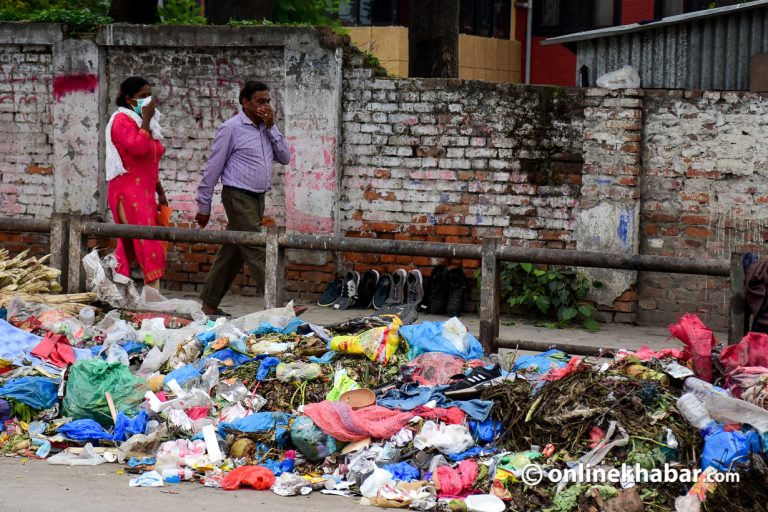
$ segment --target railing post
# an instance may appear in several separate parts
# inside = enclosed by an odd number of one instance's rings
[[[270,309],[282,306],[284,284],[285,266],[285,248],[280,246],[279,238],[285,228],[270,227],[267,231],[266,241],[265,274],[264,290],[265,308]]]
[[[496,342],[499,332],[500,298],[500,261],[497,256],[498,238],[484,238],[482,247],[480,305],[480,341],[486,354],[495,353],[497,349]]]
[[[54,212],[52,216],[51,228],[49,240],[50,263],[52,267],[61,270],[59,281],[64,289],[68,286],[69,236],[69,218],[68,214],[58,212]]]
[[[87,251],[87,237],[83,235],[82,230],[83,223],[87,220],[87,216],[76,214],[70,214],[69,227],[69,241],[67,293],[77,293],[85,291],[85,274],[82,264],[82,260]]]
[[[730,260],[730,296],[729,319],[729,344],[733,344],[738,343],[749,329],[749,315],[746,314],[746,306],[744,288],[744,283],[745,275],[743,265],[743,261],[744,253],[732,252]]]

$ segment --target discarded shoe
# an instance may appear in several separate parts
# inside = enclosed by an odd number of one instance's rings
[[[391,305],[387,304],[377,312],[378,315],[397,315],[400,319],[403,325],[409,325],[414,323],[418,318],[418,314],[417,310],[414,306],[409,304]]]
[[[371,269],[364,273],[360,281],[360,285],[358,288],[358,299],[356,303],[357,307],[365,309],[371,307],[373,299],[379,280],[379,273],[375,270]]]
[[[485,389],[497,385],[506,380],[514,380],[514,374],[503,375],[499,365],[498,364],[489,370],[483,367],[477,367],[472,370],[469,375],[460,375],[461,380],[447,388],[443,393],[447,397],[455,399],[471,397],[478,395]]]
[[[429,290],[429,312],[432,314],[444,314],[448,301],[448,294],[449,290],[446,278],[447,268],[443,265],[437,265],[432,271],[428,280]]]
[[[391,279],[392,279],[389,292],[389,296],[386,302],[387,305],[399,305],[403,303],[405,299],[405,287],[408,273],[403,269],[399,269],[394,273],[392,274]]]
[[[448,316],[460,316],[464,310],[466,297],[468,289],[468,284],[462,268],[453,268],[446,275],[446,279],[448,290],[448,298],[446,308],[446,312]]]
[[[424,298],[423,278],[421,272],[416,269],[410,271],[407,276],[406,285],[406,295],[405,293],[406,303],[416,308],[420,305]]]
[[[354,305],[358,296],[358,288],[360,281],[360,276],[358,272],[354,271],[348,271],[344,279],[344,284],[341,295],[333,305],[333,309],[348,309]]]
[[[333,305],[336,300],[340,298],[344,284],[344,280],[342,277],[338,277],[328,283],[325,290],[319,299],[317,305],[324,307],[329,307]]]
[[[378,310],[385,306],[388,298],[391,285],[391,276],[387,273],[383,273],[380,277],[374,291],[372,302],[373,308]]]
[[[294,313],[297,317],[301,315],[308,310],[308,306],[294,306]]]

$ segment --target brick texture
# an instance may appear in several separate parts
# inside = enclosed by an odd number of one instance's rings
[[[52,74],[52,60],[49,46],[11,45],[0,45],[0,199],[0,215],[4,216],[33,218],[50,216],[53,209],[53,180],[52,169],[53,147],[50,140],[53,122],[51,94]]]

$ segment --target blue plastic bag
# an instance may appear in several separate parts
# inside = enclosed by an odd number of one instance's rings
[[[29,376],[11,379],[4,386],[0,387],[0,397],[2,397],[23,403],[36,410],[41,410],[53,407],[57,403],[58,385],[58,381],[53,379],[42,377],[33,377]]]
[[[132,341],[127,341],[121,345],[125,352],[130,355],[134,354],[138,354],[143,352],[149,350],[149,345],[140,342]]]
[[[754,431],[741,432],[737,431],[725,431],[721,425],[713,422],[700,433],[705,440],[701,458],[701,468],[705,469],[710,466],[720,471],[726,472],[731,470],[732,463],[748,462],[750,453],[758,453],[762,452],[759,434]]]
[[[520,356],[513,365],[512,371],[518,371],[525,370],[534,371],[537,375],[542,375],[553,369],[566,367],[569,359],[571,358],[561,351],[555,349],[551,349],[547,351],[536,355]]]
[[[490,443],[503,431],[501,422],[490,419],[486,419],[485,421],[479,422],[475,420],[469,420],[469,428],[474,438],[483,443]]]
[[[121,412],[118,413],[113,433],[112,439],[116,441],[124,441],[133,435],[145,433],[148,420],[148,415],[146,411],[143,410],[133,418],[131,418]]]
[[[260,382],[265,379],[269,375],[269,371],[280,363],[279,359],[275,357],[268,357],[263,359],[260,365],[256,375],[256,380]]]
[[[249,356],[235,351],[230,348],[225,348],[212,353],[200,359],[197,364],[197,368],[202,372],[205,368],[207,362],[212,359],[215,359],[219,361],[232,360],[234,364],[227,368],[234,368],[252,360]],[[224,365],[220,365],[220,369],[224,367]]]
[[[65,424],[58,428],[57,432],[62,434],[69,439],[80,442],[96,440],[112,440],[112,435],[105,431],[99,423],[90,419],[80,419]]]
[[[405,339],[410,347],[408,356],[410,360],[425,352],[441,352],[460,357],[466,360],[473,359],[480,359],[483,355],[483,351],[480,342],[470,333],[467,334],[469,341],[469,350],[465,351],[458,350],[449,340],[442,336],[442,330],[444,322],[422,322],[424,323],[401,326],[399,330],[400,335]]]
[[[420,471],[415,467],[405,462],[401,462],[393,464],[384,465],[383,468],[391,473],[396,481],[410,482],[415,480],[419,480],[420,476]]]
[[[200,371],[191,363],[183,367],[175,370],[166,375],[162,382],[166,388],[173,379],[182,387],[191,380],[200,378]]]
[[[287,413],[275,412],[259,412],[236,420],[230,423],[220,423],[220,431],[229,430],[233,430],[246,433],[255,433],[268,432],[275,429],[275,440],[279,442],[286,440],[289,430],[289,423],[293,416]],[[222,437],[225,437],[222,432]]]

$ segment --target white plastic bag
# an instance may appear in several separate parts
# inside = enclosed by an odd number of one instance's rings
[[[60,465],[81,466],[94,466],[107,462],[102,456],[95,452],[94,448],[91,443],[88,443],[79,454],[70,453],[66,451],[64,451],[47,459],[48,464]]]
[[[443,324],[441,335],[445,338],[460,352],[465,353],[470,350],[470,343],[466,326],[456,317],[452,317]]]
[[[148,319],[143,319],[141,325],[140,329],[137,334],[139,340],[144,343],[151,346],[157,346],[161,348],[165,345],[167,333],[163,318],[150,318]]]
[[[193,314],[202,311],[202,306],[198,301],[187,299],[169,299],[164,296],[157,290],[146,285],[142,290],[141,297],[142,309],[160,312],[184,314]]]
[[[376,496],[381,488],[388,484],[394,484],[394,475],[388,471],[381,468],[376,468],[371,475],[367,477],[360,487],[360,491],[362,495],[368,498],[372,498]]]
[[[641,84],[641,80],[637,71],[631,66],[627,65],[618,70],[604,74],[598,78],[596,83],[598,87],[606,88],[610,89],[639,88]]]
[[[423,426],[421,432],[414,437],[413,444],[416,448],[422,450],[428,448],[433,447],[443,453],[448,454],[460,453],[475,445],[473,438],[465,425],[451,425],[437,424],[432,421],[426,421]]]

